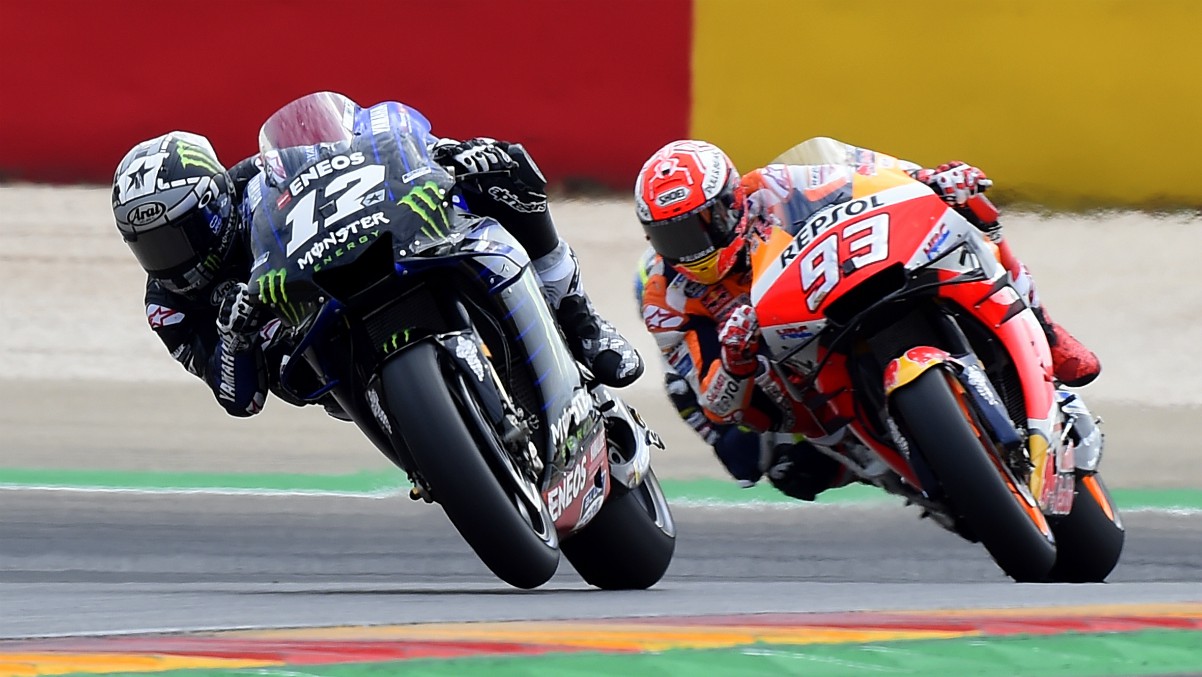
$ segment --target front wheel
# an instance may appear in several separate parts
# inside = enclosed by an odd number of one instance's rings
[[[566,538],[562,544],[564,554],[587,583],[605,590],[646,589],[660,580],[671,562],[675,546],[675,526],[666,501],[654,472],[649,470],[642,483],[622,495],[609,497],[597,515],[580,531]]]
[[[1020,484],[986,444],[958,383],[941,368],[932,368],[893,393],[890,398],[894,411],[916,452],[924,459],[940,485],[950,506],[969,526],[1004,572],[1019,582],[1043,581],[1052,569],[1056,556],[1055,540],[1048,523],[1024,486]]]
[[[430,492],[480,560],[501,579],[516,587],[530,589],[549,581],[559,565],[558,537],[540,500],[537,511],[520,500],[520,493],[511,489],[508,474],[496,471],[483,454],[494,453],[482,447],[476,440],[495,431],[469,429],[480,418],[462,407],[475,406],[467,392],[458,404],[440,367],[438,349],[428,342],[412,346],[386,363],[380,375],[389,409]]]
[[[1049,577],[1051,581],[1077,583],[1102,582],[1117,565],[1125,540],[1125,532],[1117,509],[1098,473],[1078,471],[1075,478],[1075,492],[1071,511],[1066,515],[1048,518],[1057,541],[1057,557]]]

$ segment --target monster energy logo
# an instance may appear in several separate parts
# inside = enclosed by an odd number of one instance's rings
[[[382,345],[382,350],[386,355],[398,349],[399,347],[408,343],[411,329],[406,329],[402,332],[394,333],[389,340],[386,340]]]
[[[178,141],[176,147],[176,152],[180,159],[181,167],[185,167],[194,166],[203,168],[214,173],[219,173],[225,171],[216,162],[208,150],[200,146],[183,141]]]
[[[296,309],[288,300],[285,283],[286,277],[286,269],[270,270],[258,278],[260,302],[276,309],[292,324],[299,324],[300,320],[299,314]]]
[[[444,227],[449,228],[449,222],[441,199],[445,194],[434,181],[427,181],[426,183],[413,187],[410,192],[397,203],[408,207],[428,224],[422,228],[422,233],[431,239],[445,237],[434,217],[439,217]]]

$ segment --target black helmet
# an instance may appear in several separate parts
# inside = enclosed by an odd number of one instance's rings
[[[112,203],[117,227],[145,271],[171,291],[188,295],[208,285],[222,265],[230,248],[235,229],[231,179],[226,169],[218,160],[209,141],[202,136],[175,131],[137,145],[121,161],[114,177]]]

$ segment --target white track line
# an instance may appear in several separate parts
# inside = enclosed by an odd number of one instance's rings
[[[406,496],[408,492],[401,488],[359,492],[324,490],[295,490],[206,487],[202,488],[61,486],[48,485],[0,484],[0,491],[24,491],[158,495],[192,495],[278,497],[327,497],[378,500]],[[730,501],[690,498],[686,499],[669,499],[671,506],[681,508],[746,510],[817,510],[840,509],[908,509],[913,506],[896,505],[887,500],[872,500],[826,503],[759,501]],[[1166,507],[1137,506],[1121,509],[1121,514],[1150,513],[1185,517],[1202,516],[1202,508],[1175,506]]]

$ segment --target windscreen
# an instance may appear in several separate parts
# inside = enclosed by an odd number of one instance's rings
[[[324,147],[333,152],[346,149],[354,137],[354,125],[359,106],[347,97],[333,92],[318,92],[297,99],[278,110],[261,127],[259,135],[259,149],[262,166],[278,185],[312,161],[311,153],[284,153],[286,149],[303,148],[315,149]]]

